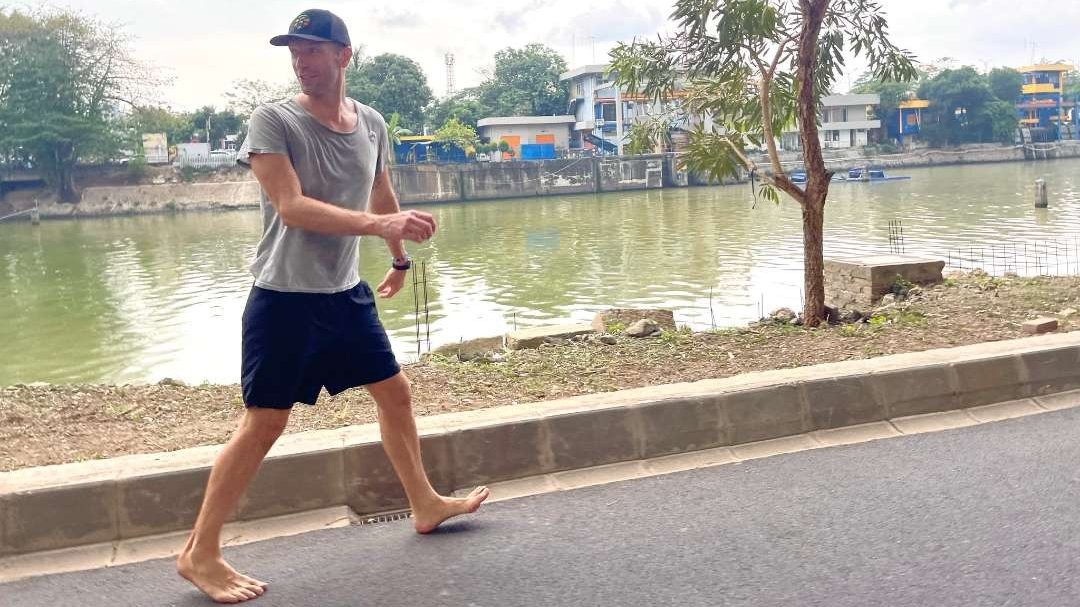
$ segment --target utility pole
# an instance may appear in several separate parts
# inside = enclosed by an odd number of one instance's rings
[[[456,93],[455,70],[455,57],[453,53],[448,53],[445,55],[446,75],[447,96],[450,97]]]
[[[616,152],[619,157],[623,156],[623,140],[623,109],[621,95],[621,86],[616,83],[612,85],[615,90],[616,130],[616,144],[617,148]]]

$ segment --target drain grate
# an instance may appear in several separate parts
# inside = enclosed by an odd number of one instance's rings
[[[412,517],[411,511],[401,511],[372,516],[362,517],[356,525],[365,526],[407,520]]]

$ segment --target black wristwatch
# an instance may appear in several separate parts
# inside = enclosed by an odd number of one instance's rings
[[[400,271],[407,271],[411,269],[412,265],[412,258],[408,256],[400,258],[392,258],[392,269]]]

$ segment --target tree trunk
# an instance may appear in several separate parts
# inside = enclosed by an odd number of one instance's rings
[[[56,155],[58,184],[58,195],[61,202],[74,204],[80,201],[81,196],[75,185],[74,178],[74,171],[77,157],[74,146],[67,141],[58,145]]]
[[[78,203],[81,199],[81,195],[75,185],[73,171],[66,168],[62,170],[59,192],[60,201],[66,203]]]
[[[817,192],[808,192],[802,210],[804,249],[804,296],[803,317],[805,326],[818,326],[825,317],[825,298],[823,244],[824,207],[827,190]]]
[[[803,23],[799,38],[796,81],[797,91],[797,114],[803,150],[804,167],[807,177],[803,207],[804,271],[804,282],[805,294],[803,314],[804,325],[812,327],[820,325],[825,316],[823,252],[823,237],[824,207],[832,174],[825,167],[817,129],[818,107],[816,93],[815,72],[820,31],[830,0],[800,0]]]

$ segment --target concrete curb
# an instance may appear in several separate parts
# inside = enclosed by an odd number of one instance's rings
[[[1080,388],[1080,332],[1075,332],[731,377],[428,417],[418,420],[427,468],[436,488],[447,493],[476,485],[751,443],[926,414],[1008,402]],[[184,530],[192,525],[217,446],[21,470],[0,474],[0,557],[130,539]],[[346,505],[360,516],[408,507],[383,450],[375,424],[287,435],[272,450],[234,519],[248,521]]]

